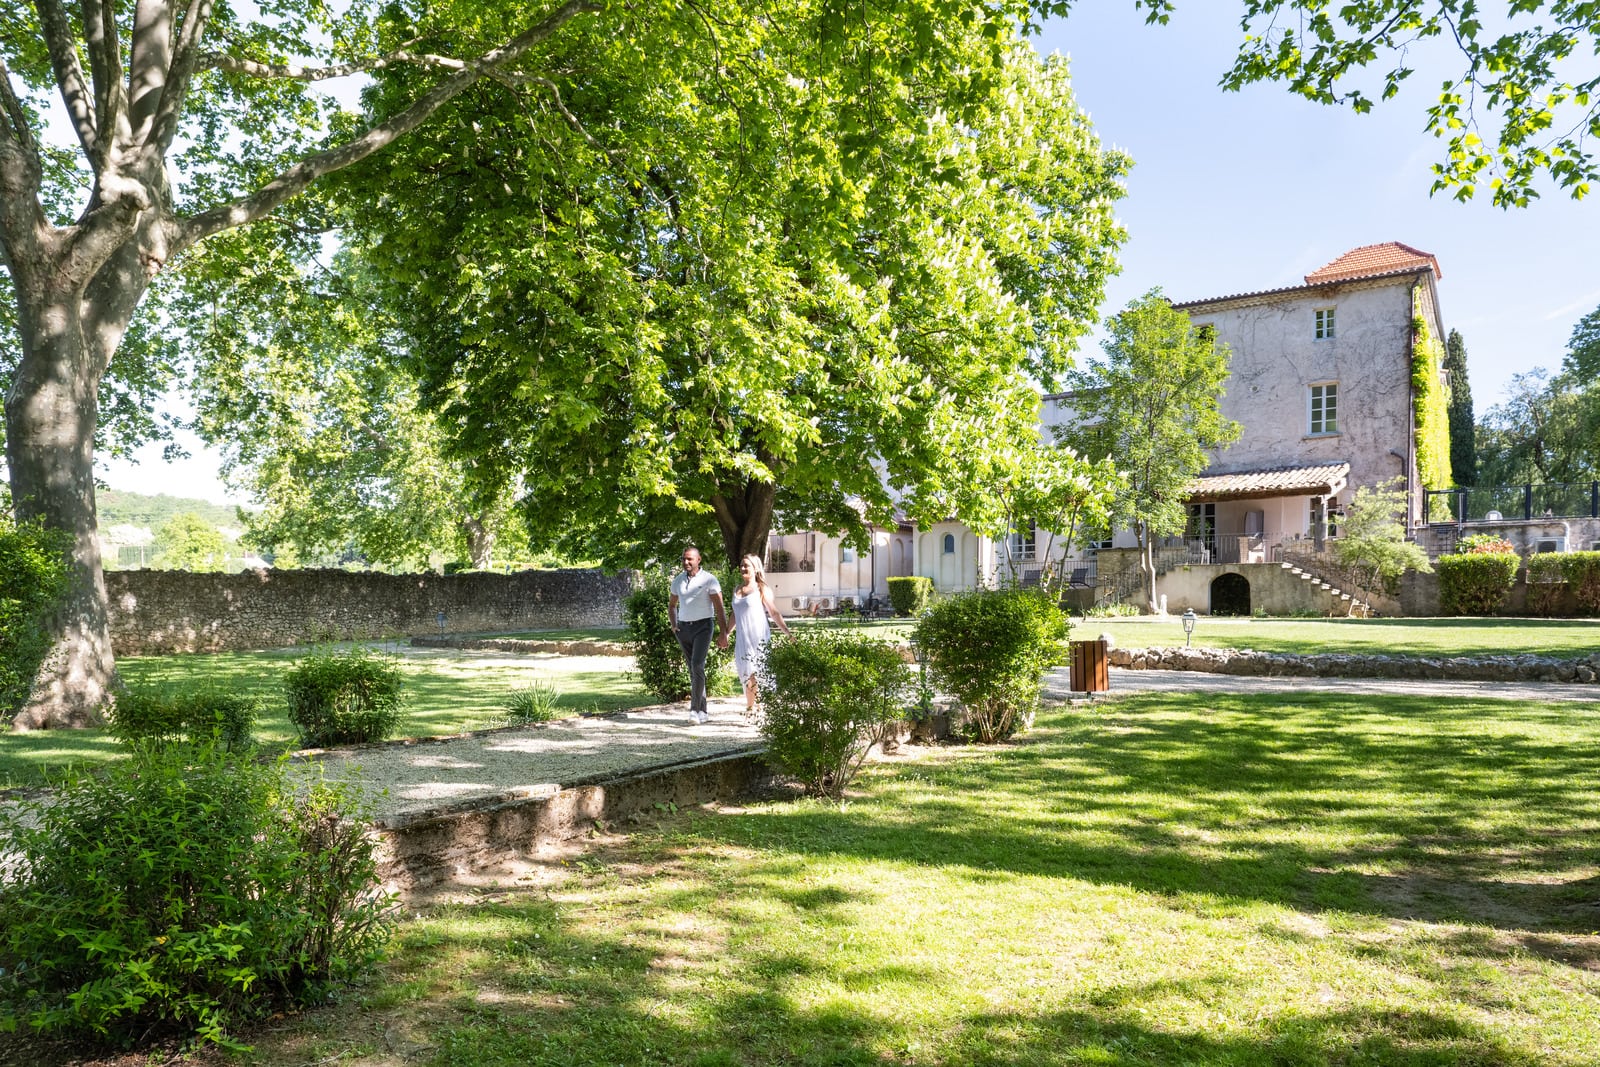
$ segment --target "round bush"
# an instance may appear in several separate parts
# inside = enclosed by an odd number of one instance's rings
[[[314,654],[299,662],[284,678],[290,720],[298,727],[305,746],[318,747],[383,740],[393,734],[403,709],[403,675],[394,660],[358,646],[346,651]]]
[[[764,660],[760,685],[767,691],[762,729],[769,759],[805,784],[812,794],[840,798],[877,737],[879,726],[905,717],[912,684],[911,672],[897,647],[852,630],[819,628],[775,636]]]
[[[936,682],[961,703],[966,729],[978,740],[988,744],[1009,737],[1037,708],[1044,672],[1064,661],[1068,620],[1054,602],[1034,589],[977,590],[945,598],[936,603],[917,625],[914,640],[924,651]]]
[[[213,745],[138,745],[131,759],[68,780],[50,796],[25,801],[0,816],[0,833],[11,855],[0,872],[0,1027],[123,1047],[145,1040],[175,1036],[233,1045],[226,1032],[242,1020],[322,1000],[338,984],[362,975],[376,961],[388,936],[389,901],[377,893],[373,850],[359,796],[340,786],[295,784],[285,767],[230,755]]]

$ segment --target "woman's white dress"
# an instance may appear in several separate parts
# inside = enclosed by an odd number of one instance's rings
[[[759,587],[747,597],[735,591],[732,603],[735,628],[735,664],[740,680],[744,682],[759,671],[761,659],[771,634],[771,626]]]

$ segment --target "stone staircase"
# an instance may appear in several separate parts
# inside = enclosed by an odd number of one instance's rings
[[[1379,614],[1371,602],[1358,593],[1346,592],[1308,566],[1309,561],[1303,559],[1296,561],[1282,560],[1280,566],[1302,580],[1307,581],[1326,592],[1330,605],[1329,616],[1341,613],[1356,617],[1370,618]]]

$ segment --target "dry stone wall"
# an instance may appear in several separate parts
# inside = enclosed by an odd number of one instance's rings
[[[249,571],[234,575],[138,570],[105,572],[114,649],[118,655],[205,652],[282,647],[324,640],[439,634],[438,614],[445,614],[445,633],[458,633],[621,626],[623,600],[633,585],[629,573],[609,577],[596,570],[537,570],[510,574],[396,575],[335,570]]]

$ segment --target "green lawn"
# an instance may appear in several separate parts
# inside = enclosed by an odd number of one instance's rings
[[[455,1067],[592,1064],[731,1065],[1355,1065],[1515,1067],[1592,1064],[1600,1044],[1600,725],[1589,706],[1324,697],[1287,703],[1275,696],[1138,697],[1048,713],[1025,743],[990,751],[957,748],[870,769],[846,807],[785,800],[675,815],[557,863],[546,876],[488,891],[485,899],[408,915],[382,979],[341,1006],[265,1027],[244,1062],[263,1066],[411,1063]]]
[[[407,708],[395,736],[437,736],[493,726],[504,717],[503,700],[510,690],[542,678],[561,694],[559,706],[571,714],[594,711],[606,712],[655,703],[631,675],[632,660],[622,657],[522,657],[450,650],[409,650],[399,663],[407,679]],[[119,658],[118,667],[126,684],[137,686],[216,686],[261,694],[265,706],[255,734],[268,750],[294,747],[296,736],[281,690],[281,678],[303,652],[278,651]],[[34,784],[71,762],[97,762],[121,757],[119,746],[102,730],[42,731],[26,734],[0,733],[0,788]]]
[[[1200,616],[1193,634],[1193,645],[1292,653],[1350,652],[1432,656],[1459,655],[1535,654],[1574,658],[1600,651],[1600,620],[1487,619],[1481,618],[1306,619],[1294,618],[1229,619]],[[1163,621],[1101,619],[1073,620],[1072,639],[1092,639],[1103,632],[1111,634],[1119,647],[1182,646],[1185,638],[1180,621],[1176,617]]]

